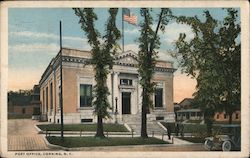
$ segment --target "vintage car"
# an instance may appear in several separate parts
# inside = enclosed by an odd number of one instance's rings
[[[240,125],[222,125],[213,137],[209,137],[205,138],[205,142],[204,144],[206,149],[209,150],[217,150],[219,149],[223,151],[240,150],[241,142],[241,129]]]

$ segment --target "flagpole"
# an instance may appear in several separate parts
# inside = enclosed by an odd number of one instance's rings
[[[122,8],[122,52],[124,52],[124,8]]]

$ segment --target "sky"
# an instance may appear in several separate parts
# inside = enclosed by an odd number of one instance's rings
[[[10,8],[8,12],[8,32],[9,36],[8,61],[8,90],[31,89],[34,84],[38,84],[42,74],[45,70],[51,60],[59,51],[59,21],[62,21],[62,45],[65,47],[83,50],[89,50],[91,49],[87,42],[86,36],[79,23],[78,24],[79,19],[71,8]],[[196,82],[185,74],[181,74],[180,68],[177,63],[176,59],[171,57],[170,52],[175,52],[174,41],[177,40],[180,33],[185,33],[188,39],[194,38],[190,26],[183,24],[179,24],[172,20],[166,27],[166,32],[160,32],[160,36],[161,46],[159,50],[159,59],[174,62],[174,65],[177,70],[174,74],[174,102],[179,102],[185,98],[191,97],[195,89]],[[204,21],[203,12],[205,9],[209,10],[212,16],[221,21],[226,14],[226,11],[220,8],[172,8],[173,15],[197,16]],[[138,38],[140,34],[139,27],[124,22],[124,31],[125,51],[130,50],[138,52]],[[107,8],[96,8],[95,11],[99,19],[96,21],[95,25],[101,34],[103,35],[105,29],[105,25],[108,15]],[[121,9],[119,9],[116,22],[119,29],[122,29],[122,18]],[[133,14],[137,16],[138,20],[138,24],[142,19],[137,8],[129,8]],[[161,9],[153,8],[153,17],[154,19]],[[156,27],[156,22],[154,22],[153,27]]]

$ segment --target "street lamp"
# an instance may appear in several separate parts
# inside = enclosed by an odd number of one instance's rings
[[[118,112],[117,105],[118,98],[116,96],[115,98],[115,123],[117,123],[117,116]]]

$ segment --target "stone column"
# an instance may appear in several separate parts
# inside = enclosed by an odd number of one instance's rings
[[[137,108],[138,110],[137,109],[138,113],[141,113],[142,103],[142,88],[139,82],[140,80],[140,76],[138,79],[138,92],[137,99],[138,97],[137,106],[138,106]]]
[[[109,97],[108,95],[108,100],[111,106],[112,106],[112,89],[111,85],[112,87],[111,80],[111,74],[110,72],[107,76],[107,86],[110,93]],[[112,109],[113,109],[113,108],[112,107]]]
[[[113,91],[114,90],[113,96],[114,110],[115,112],[116,108],[115,110],[116,106],[115,108],[116,105],[115,104],[116,102],[115,100],[116,96],[118,100],[117,103],[117,107],[118,115],[121,115],[121,109],[120,104],[121,100],[120,96],[119,87],[118,88],[119,84],[119,76],[118,78],[119,72],[114,72],[114,77],[113,82],[114,80],[113,85],[114,83],[113,87],[114,85],[113,89],[114,87]]]

